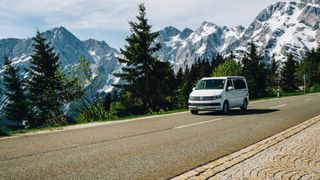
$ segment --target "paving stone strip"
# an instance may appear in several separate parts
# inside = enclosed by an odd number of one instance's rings
[[[300,179],[320,179],[320,115],[319,115],[302,123],[247,147],[241,150],[211,162],[207,164],[173,178],[173,180],[188,179],[188,180],[209,179]]]

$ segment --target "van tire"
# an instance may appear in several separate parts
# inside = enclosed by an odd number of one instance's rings
[[[223,114],[228,114],[229,112],[229,104],[226,100],[223,105],[223,106],[222,110]]]
[[[240,107],[241,111],[246,111],[247,109],[248,104],[246,99],[244,99],[243,103],[244,104]]]
[[[198,111],[196,110],[191,110],[191,114],[198,114]]]

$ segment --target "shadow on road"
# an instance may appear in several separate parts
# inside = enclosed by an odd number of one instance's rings
[[[280,110],[278,109],[249,109],[245,111],[237,110],[230,110],[230,111],[227,115],[227,116],[242,115],[260,114],[265,114],[275,112]],[[199,112],[198,116],[199,115],[226,115],[224,114],[220,111],[214,111],[212,112]]]

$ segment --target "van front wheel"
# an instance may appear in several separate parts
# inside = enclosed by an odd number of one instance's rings
[[[223,111],[224,114],[228,114],[229,112],[229,106],[228,102],[224,102],[222,111]]]
[[[198,114],[198,111],[196,110],[191,110],[191,113],[194,114]]]

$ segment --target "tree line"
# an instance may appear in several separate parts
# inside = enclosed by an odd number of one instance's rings
[[[123,83],[114,84],[114,90],[106,95],[98,94],[96,86],[85,86],[93,80],[89,63],[84,57],[80,57],[79,62],[69,73],[63,73],[59,63],[59,56],[38,30],[33,40],[33,52],[29,66],[25,69],[26,75],[22,77],[19,69],[8,57],[4,55],[3,88],[5,100],[2,110],[2,118],[21,123],[25,128],[31,128],[45,126],[64,125],[74,123],[115,119],[122,116],[128,116],[138,114],[149,114],[169,110],[186,108],[190,92],[201,77],[238,75],[246,77],[249,88],[250,98],[260,98],[270,96],[276,96],[279,92],[284,93],[298,92],[301,86],[305,84],[305,90],[314,92],[320,90],[320,47],[307,53],[301,61],[294,60],[292,54],[288,55],[287,59],[283,64],[279,64],[273,56],[270,63],[266,64],[263,57],[257,52],[256,46],[252,41],[249,45],[247,52],[238,62],[232,52],[228,57],[224,57],[219,54],[211,59],[197,59],[193,65],[181,68],[175,73],[169,62],[165,62],[153,55],[162,47],[154,41],[160,33],[151,31],[152,26],[148,23],[144,4],[139,4],[139,14],[136,21],[129,21],[131,35],[126,38],[127,44],[124,48],[120,50],[122,56],[117,59],[123,64],[121,72],[113,75],[121,78]],[[72,108],[76,113],[71,117],[66,115],[66,109]]]

